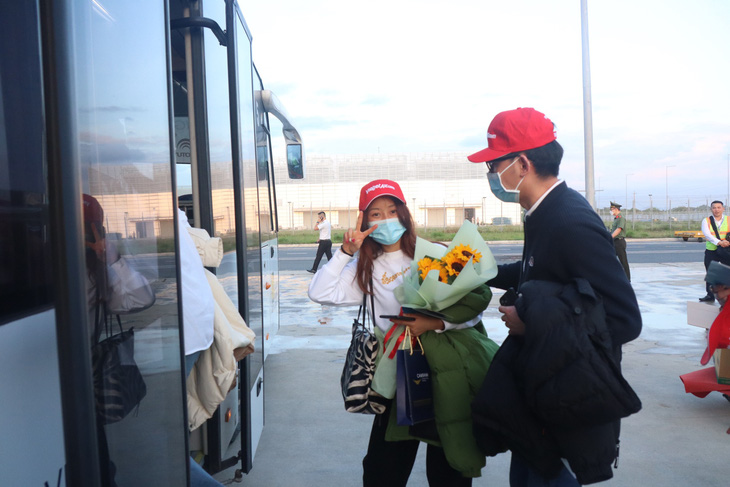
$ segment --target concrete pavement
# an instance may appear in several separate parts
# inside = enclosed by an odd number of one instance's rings
[[[702,263],[636,265],[632,266],[633,284],[640,302],[644,326],[641,337],[624,347],[623,367],[625,376],[642,399],[643,411],[623,421],[619,466],[613,479],[600,485],[646,487],[727,486],[730,472],[730,434],[730,403],[715,391],[703,399],[685,393],[679,375],[702,368],[699,359],[705,347],[705,330],[686,325],[686,302],[704,295]],[[253,469],[239,484],[233,481],[233,469],[219,473],[216,477],[225,484],[259,487],[361,486],[361,461],[366,449],[372,417],[345,413],[339,389],[339,378],[356,308],[336,308],[317,305],[308,300],[306,291],[311,275],[301,271],[281,273],[281,328],[266,362],[266,424],[254,460]],[[474,479],[474,486],[508,486],[509,457],[508,453],[489,459],[480,479]],[[498,293],[485,313],[484,321],[490,336],[500,344],[506,335],[496,309]],[[408,486],[426,486],[425,447],[421,448]]]

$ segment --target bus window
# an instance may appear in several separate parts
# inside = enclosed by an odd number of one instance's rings
[[[52,282],[48,220],[48,199],[43,149],[44,122],[41,92],[41,78],[37,27],[34,23],[35,8],[30,1],[27,5],[15,5],[0,18],[0,137],[0,325],[34,313],[50,306],[52,299]]]

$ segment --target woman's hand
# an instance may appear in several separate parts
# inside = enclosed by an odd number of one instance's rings
[[[352,255],[359,250],[365,238],[373,232],[377,228],[377,224],[370,228],[364,231],[360,231],[362,224],[364,215],[362,211],[359,211],[355,229],[349,229],[345,232],[343,240],[343,248],[346,253]]]
[[[417,313],[412,314],[404,314],[403,316],[414,318],[414,321],[402,321],[396,318],[390,320],[399,325],[403,325],[408,327],[412,336],[417,337],[428,331],[437,330],[444,330],[444,323],[441,319]]]
[[[98,259],[102,262],[106,262],[106,245],[105,238],[102,237],[98,231],[95,224],[91,224],[91,228],[93,233],[94,238],[94,242],[85,241],[85,247],[92,249],[95,253]]]

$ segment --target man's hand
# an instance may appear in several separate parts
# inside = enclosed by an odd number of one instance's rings
[[[726,247],[730,246],[730,241],[726,240],[723,239],[718,242],[718,246],[722,247]]]
[[[509,331],[508,335],[518,335],[520,336],[525,334],[525,325],[518,315],[515,306],[499,306],[498,311],[504,314],[500,317]]]

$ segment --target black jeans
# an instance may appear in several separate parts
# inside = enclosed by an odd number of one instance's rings
[[[332,257],[332,251],[331,253],[332,244],[331,240],[319,240],[319,243],[317,251],[315,260],[312,266],[312,270],[317,271],[318,267],[323,255],[326,255],[328,262]]]
[[[363,487],[406,487],[417,453],[420,441],[416,440],[409,440],[393,442],[384,440],[391,408],[394,403],[392,401],[383,414],[376,415],[371,432],[367,453],[363,460]],[[428,445],[426,463],[429,487],[471,487],[472,479],[464,476],[448,464],[443,449],[432,445]]]
[[[613,240],[615,251],[619,261],[621,264],[629,281],[631,280],[630,275],[630,271],[627,257],[626,248],[626,242],[624,238],[617,238]]]
[[[720,260],[717,255],[717,251],[706,249],[704,255],[704,266],[706,270],[707,270],[711,262],[715,261],[719,262]],[[710,284],[706,282],[706,290],[707,294],[711,294],[710,289]]]

